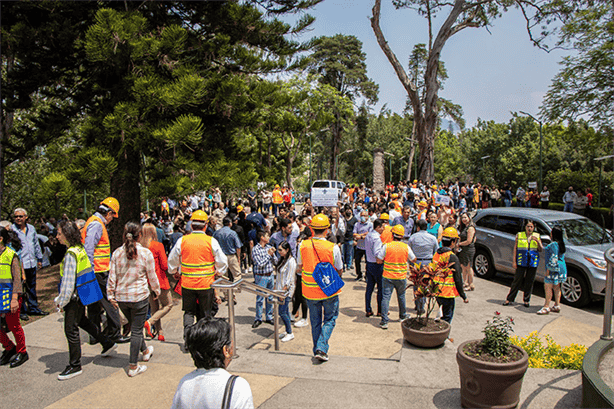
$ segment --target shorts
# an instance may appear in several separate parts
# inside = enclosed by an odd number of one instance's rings
[[[555,285],[559,285],[566,281],[566,274],[554,273],[550,273],[550,274],[544,277],[544,283]]]

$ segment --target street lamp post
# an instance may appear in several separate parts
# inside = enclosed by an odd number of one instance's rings
[[[599,183],[598,188],[598,202],[597,207],[599,208],[601,204],[601,187],[602,177],[603,161],[607,159],[612,158],[614,157],[614,155],[609,155],[593,159],[596,161],[600,161]]]
[[[483,171],[485,167],[485,160],[491,157],[490,155],[487,155],[480,158],[483,160]],[[482,182],[483,183],[485,183],[484,179]]]
[[[354,151],[352,148],[341,153],[335,157],[335,179],[339,180],[338,179],[338,158],[342,155],[346,153],[352,152]]]
[[[401,162],[401,166],[399,168],[399,181],[403,180],[402,179],[402,175],[403,165],[402,160],[408,156],[404,156],[399,159]]]
[[[540,192],[543,188],[543,155],[542,157],[543,151],[542,147],[543,145],[543,133],[542,135],[543,122],[535,118],[535,117],[528,113],[521,111],[519,112],[524,115],[529,117],[539,124],[540,147],[540,168],[538,192]]]

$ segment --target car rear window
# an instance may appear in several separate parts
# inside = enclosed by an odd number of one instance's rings
[[[499,216],[496,223],[495,229],[502,232],[511,234],[515,235],[522,230],[521,222],[519,218],[508,216]]]
[[[497,216],[495,215],[488,215],[481,218],[477,221],[475,222],[476,226],[481,227],[493,229],[496,229],[497,221]]]
[[[328,188],[329,186],[329,182],[327,181],[318,181],[314,182],[312,187],[315,188]]]

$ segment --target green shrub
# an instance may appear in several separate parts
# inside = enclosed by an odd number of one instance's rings
[[[546,345],[545,346],[537,331],[536,331],[523,338],[515,336],[510,339],[512,343],[524,349],[527,353],[529,357],[529,367],[534,368],[565,369],[580,370],[582,366],[582,362],[587,349],[584,345],[572,344],[564,348],[558,344],[547,334],[545,336]]]

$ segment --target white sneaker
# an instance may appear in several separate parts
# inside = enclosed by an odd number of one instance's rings
[[[146,351],[143,352],[143,357],[142,361],[146,361],[145,362],[149,361],[152,355],[153,355],[154,349],[151,345],[147,347]]]
[[[289,334],[287,334],[280,340],[283,342],[287,342],[293,340],[295,337],[293,333]]]
[[[147,370],[147,366],[143,365],[139,365],[136,369],[129,369],[128,374],[129,377],[134,377],[146,371]]]
[[[293,326],[298,327],[304,327],[308,325],[308,323],[306,319],[301,319],[293,324],[295,325]]]

